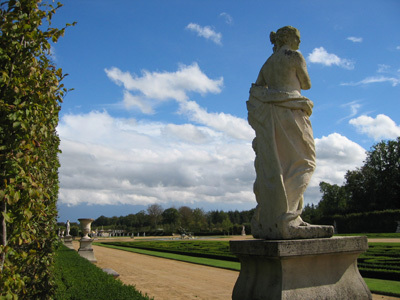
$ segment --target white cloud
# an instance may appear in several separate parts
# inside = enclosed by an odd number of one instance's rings
[[[334,54],[329,53],[322,47],[318,47],[320,48],[315,48],[308,56],[308,61],[311,63],[315,63],[322,64],[326,66],[330,66],[335,65],[349,70],[354,69],[354,62],[350,60],[341,58]]]
[[[355,43],[360,43],[364,40],[363,39],[362,37],[348,37],[347,40],[349,40]]]
[[[399,50],[400,50],[400,46],[397,46],[396,49]]]
[[[366,78],[362,80],[357,82],[341,83],[341,85],[346,86],[351,86],[366,85],[374,83],[383,83],[388,82],[392,84],[392,86],[396,86],[400,83],[400,79],[395,77],[390,77],[384,76],[378,75],[380,76],[371,76]]]
[[[233,25],[233,20],[232,16],[225,12],[223,12],[219,15],[224,18],[226,23],[229,25]]]
[[[189,65],[180,65],[176,72],[150,72],[146,70],[142,71],[142,76],[140,77],[135,74],[124,72],[117,68],[105,69],[107,76],[118,85],[123,86],[125,90],[123,101],[126,107],[136,107],[144,113],[153,113],[154,111],[152,107],[161,101],[173,100],[178,101],[184,101],[189,98],[188,93],[194,92],[202,94],[211,93],[220,93],[223,85],[223,77],[214,80],[209,78],[202,72],[197,63]],[[134,96],[129,92],[135,92]]]
[[[238,139],[247,140],[254,137],[254,131],[248,124],[245,120],[228,114],[222,113],[209,113],[204,109],[199,106],[196,102],[192,101],[189,101],[180,103],[180,113],[188,116],[189,120],[205,125],[216,130],[225,132],[228,135],[234,138]]]
[[[400,126],[396,125],[396,123],[389,117],[383,114],[378,114],[375,119],[371,117],[364,115],[349,121],[349,124],[355,126],[357,130],[361,133],[366,134],[370,137],[374,139],[375,141],[379,141],[383,139],[392,139],[397,138],[400,134]]]
[[[187,124],[180,125],[151,122],[140,122],[133,119],[114,118],[106,112],[92,112],[87,114],[63,116],[58,127],[58,132],[61,138],[60,198],[60,203],[72,206],[80,203],[97,204],[123,204],[146,205],[153,203],[165,204],[170,202],[181,203],[198,203],[199,207],[209,203],[230,203],[234,202],[255,204],[251,186],[254,180],[253,153],[251,146],[252,135],[246,140],[235,139],[222,131],[217,131],[210,127]]]
[[[319,191],[319,182],[324,181],[333,184],[343,185],[344,180],[344,176],[348,170],[352,170],[363,165],[363,162],[366,157],[365,150],[360,145],[337,133],[332,133],[332,134],[315,139],[317,159],[317,166],[305,195],[305,201],[307,202],[316,204],[320,199],[321,195]]]
[[[210,40],[219,45],[222,45],[221,38],[222,40],[222,34],[220,33],[215,32],[210,26],[205,26],[203,27],[199,25],[194,23],[191,23],[187,25],[186,28],[187,29],[196,33],[197,33],[198,36],[203,37]]]
[[[255,198],[252,189],[255,177],[254,164],[254,153],[251,145],[252,135],[246,140],[233,137],[232,133],[218,130],[206,125],[180,124],[138,121],[133,119],[115,118],[104,112],[92,112],[87,114],[63,116],[58,127],[58,132],[61,138],[60,203],[71,206],[83,203],[101,205],[118,205],[122,204],[143,205],[158,203],[166,207],[172,202],[183,205],[192,204],[198,207],[203,207],[213,203],[227,204],[232,203],[244,204],[251,208],[255,206]],[[365,156],[363,148],[341,135],[335,133],[316,140],[317,167],[305,196],[306,202],[316,203],[320,200],[319,181],[342,184],[346,171],[362,165]]]

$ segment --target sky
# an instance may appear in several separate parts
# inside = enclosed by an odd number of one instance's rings
[[[269,33],[287,25],[299,28],[301,36],[300,51],[305,58],[312,85],[311,89],[301,93],[314,102],[314,109],[311,117],[317,153],[317,167],[305,195],[305,204],[317,204],[321,197],[318,186],[321,181],[342,185],[346,171],[362,166],[367,151],[378,142],[400,136],[400,2],[395,0],[343,1],[303,0],[273,1],[215,1],[173,0],[145,1],[65,0],[53,19],[52,26],[59,27],[76,21],[77,25],[66,30],[65,36],[52,46],[53,61],[69,75],[62,81],[70,90],[64,99],[57,130],[61,140],[59,210],[59,221],[128,215],[145,209],[152,204],[158,204],[165,208],[185,206],[209,210],[248,210],[257,206],[252,188],[255,179],[254,156],[251,144],[255,134],[247,121],[246,103],[251,85],[256,79],[261,66],[272,53]]]

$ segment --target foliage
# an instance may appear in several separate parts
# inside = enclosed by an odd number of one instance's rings
[[[71,250],[63,246],[57,250],[55,261],[56,280],[57,286],[55,299],[62,300],[82,300],[86,299],[107,300],[112,299],[131,300],[145,300],[150,298],[143,295],[132,286],[125,285],[120,281],[114,279],[112,275],[107,274],[84,258],[83,258],[75,251]]]
[[[61,4],[54,6],[34,0],[12,0],[0,2],[0,218],[0,295],[7,298],[36,299],[49,299],[53,292],[52,267],[54,246],[57,240],[55,226],[57,213],[56,204],[58,189],[58,167],[59,139],[56,133],[56,129],[61,102],[66,90],[61,83],[64,77],[61,69],[56,69],[50,58],[50,42],[56,42],[64,33],[65,28],[61,29],[51,28],[51,19]]]
[[[157,226],[161,220],[163,211],[163,208],[158,204],[151,204],[147,209],[148,214],[152,225],[155,226],[152,228],[156,229],[158,228]]]
[[[370,212],[356,213],[341,215],[336,215],[328,217],[321,218],[321,223],[328,224],[333,224],[334,220],[336,223],[338,233],[373,233],[388,232],[395,233],[397,226],[397,221],[400,220],[400,210],[386,210],[384,211],[376,211]]]
[[[306,205],[302,216],[305,221],[312,223],[318,223],[325,222],[329,219],[332,221],[334,215],[337,220],[337,216],[376,211],[381,211],[396,210],[400,209],[400,137],[395,140],[382,141],[373,146],[371,150],[367,153],[367,157],[362,167],[355,170],[350,170],[346,172],[344,185],[340,186],[323,182],[320,183],[320,190],[322,194],[322,198],[317,206]],[[342,228],[346,227],[347,231],[341,232],[351,232],[345,224]],[[376,230],[381,231],[382,227],[377,226]],[[364,232],[369,231],[364,228]]]
[[[92,223],[92,228],[101,227],[104,229],[120,229],[125,230],[129,233],[146,232],[147,237],[153,233],[160,233],[154,229],[163,229],[166,234],[190,232],[196,235],[210,235],[233,234],[241,234],[242,226],[246,225],[246,232],[250,234],[250,222],[254,213],[254,209],[249,211],[230,211],[226,212],[222,211],[214,211],[206,212],[202,209],[198,208],[192,209],[186,206],[183,206],[177,209],[173,207],[164,210],[160,207],[156,207],[155,214],[153,211],[153,206],[149,206],[148,212],[142,211],[135,214],[130,214],[126,216],[114,217],[109,217],[101,216]]]

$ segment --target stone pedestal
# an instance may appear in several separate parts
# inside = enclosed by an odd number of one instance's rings
[[[367,237],[335,237],[323,239],[286,240],[264,240],[230,241],[230,250],[241,260],[241,270],[233,291],[232,300],[256,300],[294,299],[298,300],[321,299],[372,299],[370,291],[359,273],[357,265],[357,257],[368,248]]]
[[[87,259],[91,262],[96,263],[97,261],[94,255],[94,251],[92,247],[92,245],[93,239],[88,239],[82,238],[80,241],[80,248],[78,249],[78,253],[83,257]]]
[[[73,243],[72,244],[73,238],[71,235],[68,235],[64,237],[63,240],[64,245],[70,249],[74,250]]]

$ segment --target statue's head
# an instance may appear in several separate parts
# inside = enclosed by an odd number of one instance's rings
[[[273,30],[270,34],[270,40],[271,42],[274,46],[273,50],[274,52],[280,48],[284,45],[290,45],[293,50],[297,50],[300,42],[300,31],[295,28],[291,26],[286,26],[277,30],[277,32],[273,32]]]

